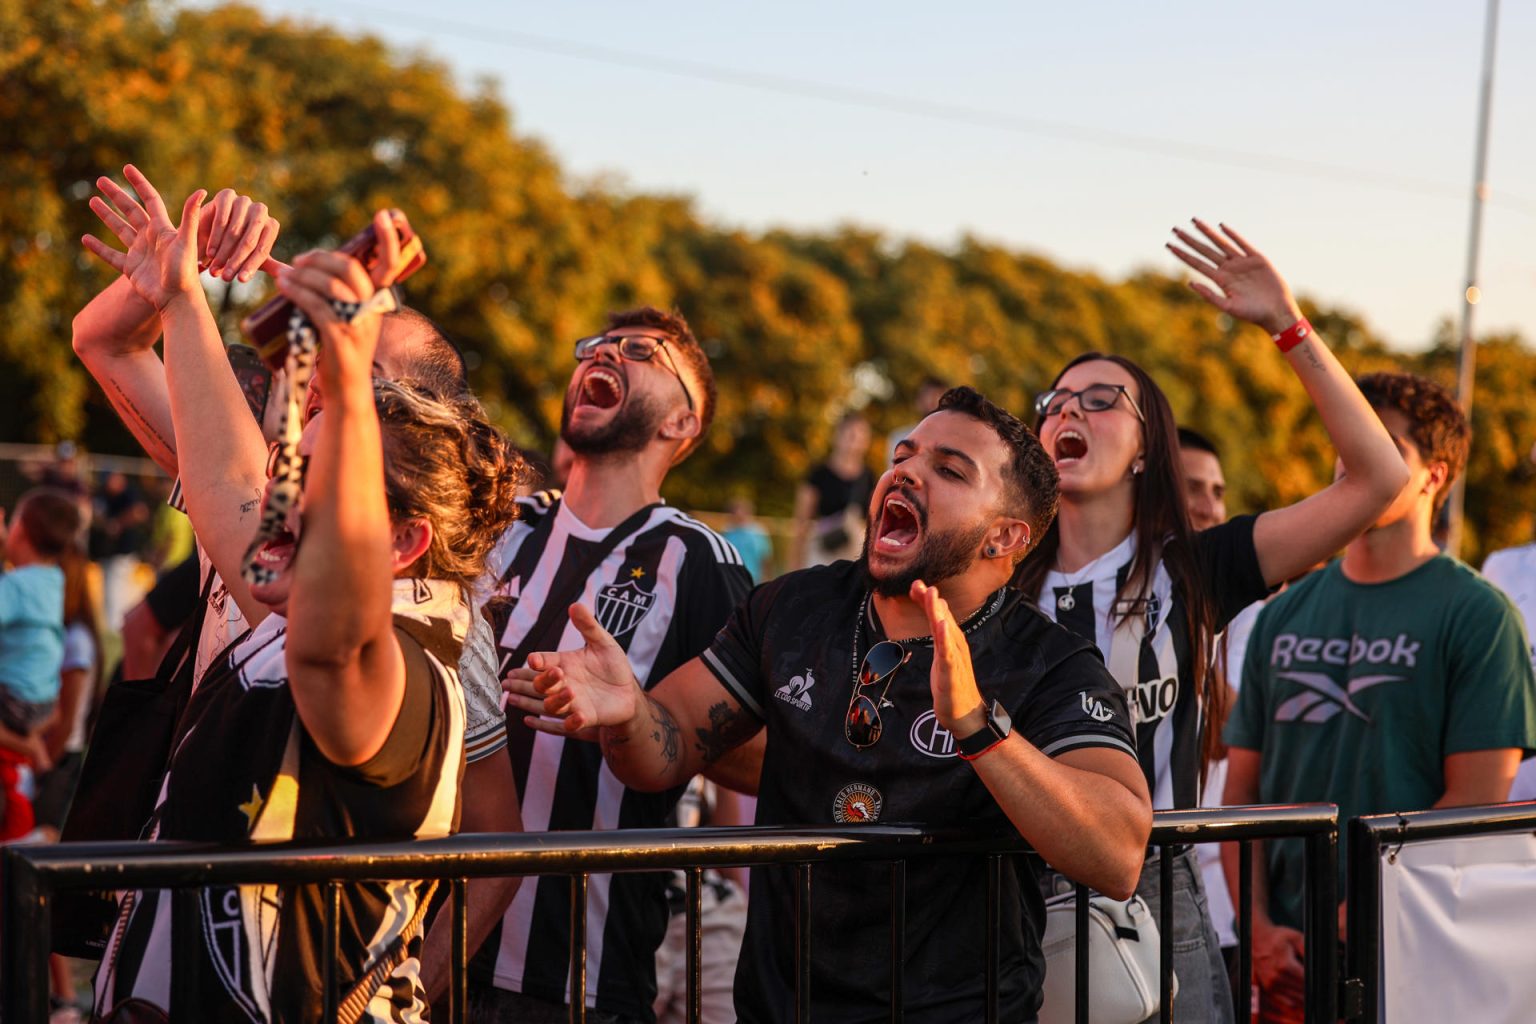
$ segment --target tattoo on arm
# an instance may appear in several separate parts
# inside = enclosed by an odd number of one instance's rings
[[[137,423],[145,433],[161,446],[166,453],[175,454],[176,448],[173,442],[167,440],[150,422],[137,407],[132,400],[117,381],[109,378],[109,382],[116,393],[116,397],[112,403],[121,414]]]
[[[667,708],[648,696],[647,704],[654,727],[651,734],[652,738],[661,748],[662,755],[669,765],[676,762],[680,753],[680,727]]]
[[[709,709],[710,724],[708,728],[696,728],[697,746],[706,765],[712,764],[729,751],[751,737],[758,725],[738,708],[734,708],[726,701],[714,703]]]
[[[240,514],[246,515],[260,507],[261,501],[259,497],[244,501],[240,506]]]
[[[1304,354],[1309,364],[1313,369],[1321,371],[1324,367],[1314,348],[1312,342],[1307,342],[1302,349]]]

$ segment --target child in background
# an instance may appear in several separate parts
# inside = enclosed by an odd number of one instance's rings
[[[70,496],[53,488],[37,488],[23,494],[3,542],[5,557],[12,569],[0,576],[0,745],[11,767],[28,760],[40,771],[50,767],[40,730],[52,714],[60,691],[60,673],[64,651],[64,574],[59,561],[77,540],[81,525],[81,510]],[[3,830],[8,835],[23,825],[18,814],[27,818],[23,832],[31,828],[30,806],[23,812],[13,793],[8,793]]]

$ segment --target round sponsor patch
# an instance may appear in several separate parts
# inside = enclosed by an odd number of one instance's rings
[[[868,784],[860,783],[850,783],[841,789],[834,798],[833,815],[837,823],[866,823],[878,820],[883,806],[883,799],[878,790]]]

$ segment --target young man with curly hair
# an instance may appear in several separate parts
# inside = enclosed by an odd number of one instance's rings
[[[1471,427],[1449,392],[1432,381],[1404,373],[1373,373],[1358,385],[1387,428],[1410,470],[1409,483],[1375,524],[1346,547],[1343,557],[1303,580],[1264,608],[1247,648],[1240,697],[1223,735],[1229,747],[1225,803],[1337,802],[1340,821],[1367,814],[1505,801],[1520,758],[1536,747],[1536,685],[1520,618],[1507,597],[1463,563],[1438,551],[1431,526],[1468,454]],[[1299,839],[1268,843],[1267,855],[1254,858],[1254,962],[1265,1021],[1301,1020],[1303,995],[1302,941],[1303,857]],[[1238,891],[1236,848],[1225,853],[1229,885]]]

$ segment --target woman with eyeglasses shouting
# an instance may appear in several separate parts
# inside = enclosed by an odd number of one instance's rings
[[[326,394],[325,410],[308,422],[259,499],[267,532],[244,567],[222,547],[214,563],[253,624],[205,670],[182,717],[149,832],[151,838],[232,844],[297,838],[393,840],[446,835],[456,827],[464,759],[464,700],[456,669],[469,617],[468,594],[495,539],[510,523],[526,467],[473,401],[372,379],[381,319],[399,248],[390,218],[378,216],[382,255],[372,273],[343,253],[309,252],[279,275],[279,287],[305,314],[319,341],[318,372]],[[192,1006],[174,1007],[178,1019],[317,1022],[329,994],[349,1021],[418,1021],[427,1018],[419,971],[421,930],[432,887],[417,881],[343,883],[336,963],[323,962],[324,885],[210,886],[198,893],[197,979]],[[207,448],[259,453],[256,429],[229,368],[198,277],[195,249],[200,191],[187,200],[178,229],[147,178],[129,174],[142,203],[118,190],[119,219],[107,221],[129,251],[91,246],[156,307],[165,330],[171,407],[190,516],[200,536],[223,507],[209,490]],[[127,892],[96,981],[95,1020],[167,1020],[171,964],[169,892]],[[289,425],[296,431],[300,395],[289,402]]]
[[[1341,470],[1332,484],[1298,504],[1194,532],[1188,519],[1174,417],[1166,396],[1146,372],[1126,357],[1089,353],[1071,361],[1036,402],[1036,429],[1060,473],[1061,503],[1057,521],[1021,566],[1014,582],[1059,624],[1096,643],[1131,704],[1137,727],[1138,754],[1156,809],[1196,807],[1205,766],[1217,748],[1228,695],[1212,658],[1216,638],[1236,612],[1346,545],[1389,505],[1407,479],[1405,466],[1390,437],[1345,370],[1304,319],[1286,283],[1265,257],[1233,230],[1195,220],[1196,234],[1175,228],[1170,251],[1216,286],[1196,281],[1191,287],[1220,311],[1266,329],[1305,387],[1337,448]],[[1174,951],[1179,988],[1175,1020],[1231,1021],[1233,1005],[1192,850],[1175,863]],[[1158,913],[1159,858],[1149,855],[1138,891]]]

